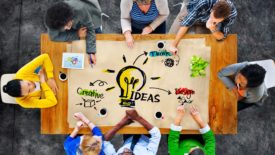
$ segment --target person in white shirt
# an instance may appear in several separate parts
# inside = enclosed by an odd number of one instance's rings
[[[160,142],[161,136],[160,130],[156,127],[155,127],[138,114],[136,110],[126,110],[126,115],[118,124],[105,134],[104,149],[104,153],[107,155],[156,155],[157,153],[158,147]],[[121,148],[116,151],[110,141],[117,131],[127,124],[129,124],[133,121],[137,121],[138,122],[146,128],[151,136],[150,138],[144,135],[135,135],[130,137],[126,140]]]

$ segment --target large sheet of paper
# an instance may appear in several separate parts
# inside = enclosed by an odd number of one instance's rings
[[[165,46],[162,50],[157,47],[158,40],[136,41],[133,49],[129,49],[123,41],[110,41],[98,40],[97,43],[96,65],[91,66],[88,64],[87,55],[85,54],[85,68],[82,70],[76,70],[70,69],[68,72],[68,122],[70,127],[74,126],[76,122],[73,117],[74,112],[82,112],[93,122],[99,126],[114,126],[125,114],[125,110],[135,108],[141,116],[148,120],[152,124],[161,128],[169,128],[176,115],[176,107],[185,101],[186,113],[182,121],[183,129],[198,129],[198,126],[191,117],[189,113],[189,107],[193,104],[198,106],[203,120],[208,122],[208,103],[209,87],[210,65],[206,68],[206,76],[192,78],[190,68],[191,57],[195,55],[201,57],[210,63],[210,47],[205,46],[205,39],[182,39],[178,47],[179,51],[178,56],[171,55],[164,50],[172,40],[165,40]],[[75,41],[67,46],[67,51],[75,53],[85,53],[85,48],[85,41]],[[191,89],[196,92],[192,95],[175,95],[175,89],[180,87]],[[161,112],[163,116],[159,119],[156,118],[156,112]],[[141,126],[137,122],[130,125],[133,126]]]

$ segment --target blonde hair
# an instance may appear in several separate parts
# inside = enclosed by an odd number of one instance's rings
[[[97,139],[91,135],[83,135],[82,143],[81,143],[80,147],[82,151],[82,154],[85,155],[98,155],[100,153],[102,145],[102,141],[98,141],[98,139]]]
[[[132,0],[135,2],[142,4],[150,4],[152,0]]]

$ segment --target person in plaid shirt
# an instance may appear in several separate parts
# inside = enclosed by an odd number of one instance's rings
[[[229,28],[234,22],[237,16],[237,11],[234,5],[231,1],[227,0],[189,0],[187,7],[187,14],[180,23],[180,27],[178,31],[175,39],[171,45],[169,51],[175,54],[178,51],[177,46],[181,39],[183,35],[187,32],[190,27],[196,23],[204,23],[206,26],[211,32],[214,37],[218,40],[224,40],[229,32]]]

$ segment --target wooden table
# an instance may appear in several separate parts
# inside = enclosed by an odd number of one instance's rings
[[[229,35],[225,41],[219,42],[214,39],[210,34],[187,34],[182,38],[206,38],[206,46],[211,46],[210,82],[209,93],[209,125],[215,134],[237,134],[237,100],[231,92],[230,93],[218,78],[217,74],[219,70],[226,66],[237,62],[237,34]],[[69,134],[73,129],[69,128],[69,124],[67,122],[68,96],[68,86],[67,82],[62,82],[57,78],[60,71],[67,73],[67,70],[61,68],[62,52],[66,52],[66,42],[60,43],[50,41],[48,34],[41,34],[41,53],[48,53],[53,63],[55,79],[59,88],[58,97],[58,104],[51,108],[41,109],[41,134]],[[169,34],[163,35],[159,35],[148,35],[144,36],[138,35],[134,35],[134,40],[157,40],[174,39],[176,35]],[[122,134],[131,134],[135,133],[137,134],[148,133],[143,127],[125,127],[118,132]],[[110,40],[119,41],[124,40],[124,36],[116,34],[98,34],[96,40]],[[185,130],[181,133],[190,134],[197,134],[199,131],[191,130]],[[169,134],[169,129],[160,129],[162,134]],[[107,132],[111,127],[101,127],[103,133]],[[80,131],[80,133],[89,133],[88,127]]]

